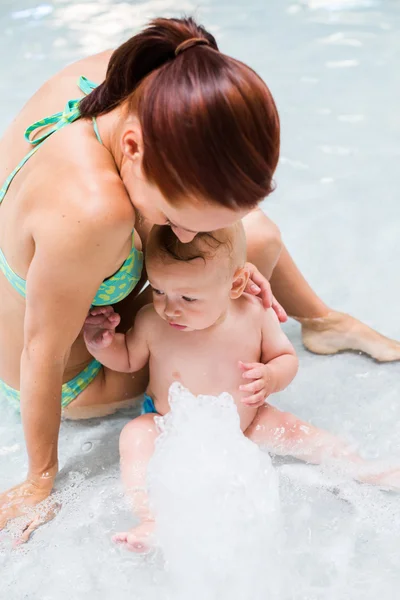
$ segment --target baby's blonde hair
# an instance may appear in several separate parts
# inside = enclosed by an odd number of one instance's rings
[[[170,226],[154,226],[151,231],[148,242],[146,253],[146,258],[158,258],[169,261],[173,260],[177,261],[188,262],[200,258],[205,261],[210,260],[217,256],[222,252],[226,253],[230,260],[231,267],[235,270],[243,266],[246,261],[246,241],[244,229],[241,220],[231,226],[211,232],[207,233],[202,232],[197,234],[191,242],[185,243],[181,242],[175,235]]]

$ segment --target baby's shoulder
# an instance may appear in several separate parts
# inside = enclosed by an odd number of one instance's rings
[[[260,299],[250,294],[244,293],[240,298],[235,301],[236,317],[245,323],[249,325],[250,323],[261,326],[263,319],[263,314],[265,310]]]
[[[243,293],[241,297],[237,300],[241,303],[240,304],[239,308],[242,314],[246,314],[248,316],[261,317],[265,309],[262,304],[262,302],[260,298],[253,295],[247,293]]]
[[[138,312],[135,319],[135,323],[142,323],[146,324],[155,322],[157,325],[157,321],[161,319],[156,312],[152,303],[150,303],[142,307]]]
[[[260,298],[246,293],[241,296],[242,303],[240,307],[238,307],[242,316],[248,320],[253,320],[261,329],[268,325],[273,326],[279,321],[275,312],[272,308],[267,309],[264,307]]]

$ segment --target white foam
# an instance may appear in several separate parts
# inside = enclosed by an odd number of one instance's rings
[[[152,507],[156,517],[158,540],[163,550],[174,593],[174,600],[228,598],[232,600],[278,598],[279,587],[278,566],[282,533],[277,476],[268,455],[246,438],[241,431],[236,407],[229,395],[195,397],[178,384],[173,384],[170,391],[171,412],[158,422],[162,432],[157,442],[155,454],[150,464],[149,481]]]

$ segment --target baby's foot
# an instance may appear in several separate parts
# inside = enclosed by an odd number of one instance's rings
[[[319,354],[334,354],[341,351],[348,350],[360,351],[381,362],[386,362],[400,360],[400,343],[386,337],[349,315],[332,310],[327,316],[318,318],[294,318],[302,324],[302,338],[305,347],[312,352]]]
[[[364,463],[354,475],[355,479],[363,483],[366,483],[374,485],[386,490],[400,492],[400,466],[388,465],[387,462],[377,460],[371,462],[363,461]]]
[[[115,543],[124,545],[128,551],[139,553],[148,553],[154,546],[154,536],[155,522],[152,520],[146,520],[136,527],[127,532],[119,533],[113,536],[113,540]]]

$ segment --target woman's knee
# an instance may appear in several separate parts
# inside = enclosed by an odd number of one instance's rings
[[[248,260],[256,264],[263,259],[274,266],[278,260],[283,246],[281,233],[277,225],[266,216],[261,209],[257,209],[249,214],[243,219],[243,223],[246,234],[248,254]]]

